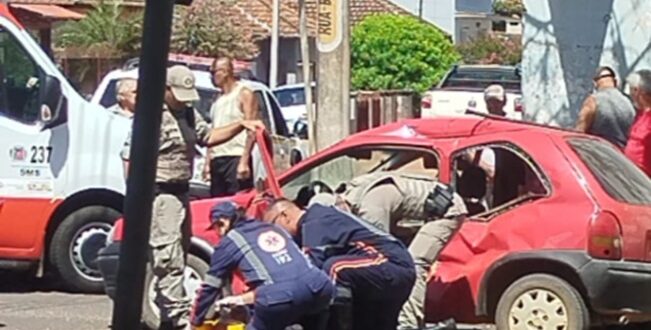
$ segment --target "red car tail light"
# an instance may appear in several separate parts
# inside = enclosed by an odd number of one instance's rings
[[[519,97],[514,99],[514,111],[518,113],[523,113],[524,109],[524,108],[521,97]]]
[[[600,259],[619,260],[622,256],[622,244],[623,244],[620,224],[615,215],[609,212],[600,212],[597,217],[590,222],[588,237],[588,252],[590,256]]]
[[[431,107],[431,96],[426,95],[422,97],[421,104],[421,108],[426,109],[430,109]]]
[[[125,219],[121,218],[114,223],[114,225],[109,234],[111,240],[114,241],[121,241],[123,237],[123,226],[124,220]]]

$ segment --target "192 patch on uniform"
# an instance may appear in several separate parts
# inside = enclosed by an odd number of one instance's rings
[[[286,247],[286,241],[284,237],[278,233],[274,231],[267,231],[260,234],[258,238],[258,244],[260,248],[264,251],[269,253],[273,253],[278,252]]]
[[[270,253],[279,266],[291,262],[292,258],[286,249],[287,243],[286,239],[280,234],[274,231],[267,231],[260,234],[257,241],[259,247],[264,251]]]

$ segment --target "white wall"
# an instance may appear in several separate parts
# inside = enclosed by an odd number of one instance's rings
[[[458,17],[456,20],[456,24],[455,43],[462,43],[470,41],[481,35],[486,34],[491,32],[492,26],[492,21],[489,17],[483,18],[478,17],[476,18],[463,17],[465,18]]]

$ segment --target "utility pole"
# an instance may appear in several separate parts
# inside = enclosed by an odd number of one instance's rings
[[[279,22],[280,0],[273,0],[272,9],[272,28],[270,48],[270,57],[269,84],[272,89],[277,86],[278,74],[278,59],[279,37]]]
[[[140,328],[149,236],[150,230],[152,205],[154,197],[154,185],[163,101],[170,40],[174,0],[146,0],[140,61],[136,109],[133,124],[129,169],[124,207],[124,237],[121,246],[117,284],[117,291],[113,311],[111,328],[115,330],[131,330]]]
[[[418,13],[418,15],[419,19],[422,19],[423,9],[423,0],[419,0]]]
[[[315,102],[313,101],[312,88],[311,63],[309,41],[309,33],[307,23],[307,13],[305,0],[299,0],[299,23],[300,37],[301,53],[304,88],[307,111],[309,152],[312,156],[316,151],[316,145],[315,128],[314,124],[315,120]]]
[[[317,85],[318,89],[318,101],[316,115],[316,144],[319,151],[350,134],[350,45],[349,0],[318,0],[318,32],[317,47],[319,52]]]

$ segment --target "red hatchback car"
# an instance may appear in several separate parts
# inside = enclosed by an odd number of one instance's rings
[[[453,317],[461,323],[495,322],[499,329],[586,329],[595,324],[648,321],[651,316],[651,181],[615,147],[602,139],[559,129],[486,116],[405,120],[353,135],[294,166],[276,179],[266,147],[262,146],[267,175],[255,191],[242,192],[233,199],[257,213],[263,205],[256,205],[253,198],[262,191],[284,196],[305,206],[315,182],[333,189],[359,175],[374,171],[406,171],[427,174],[456,188],[471,211],[471,216],[444,250],[432,271],[428,288],[427,315],[429,322]],[[209,199],[192,202],[194,242],[204,246],[217,243],[218,238],[205,231],[209,209],[217,200]],[[418,226],[417,222],[405,221],[394,234],[408,242]],[[207,262],[210,250],[194,254]],[[114,280],[115,276],[105,271],[103,275]]]

